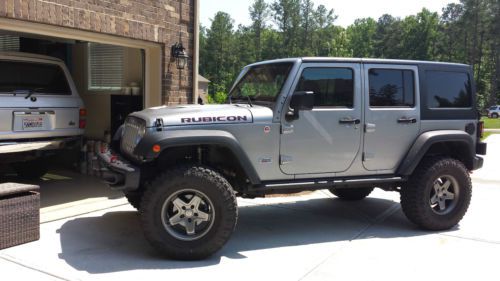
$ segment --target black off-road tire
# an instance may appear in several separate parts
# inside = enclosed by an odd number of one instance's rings
[[[186,165],[165,172],[147,185],[141,203],[140,216],[145,236],[155,249],[170,258],[182,260],[197,260],[207,258],[223,247],[230,237],[234,230],[237,222],[238,212],[236,196],[229,182],[217,172],[207,167]],[[211,216],[213,222],[205,234],[196,240],[188,241],[182,240],[171,234],[163,223],[162,210],[170,197],[186,189],[194,190],[203,194],[211,201],[215,215]]]
[[[499,114],[497,113],[493,113],[492,112],[491,117],[497,119],[495,118],[499,118]]]
[[[401,203],[402,209],[407,218],[422,229],[431,230],[447,230],[458,224],[465,214],[471,201],[472,191],[472,186],[470,177],[467,169],[461,161],[452,158],[444,157],[424,158],[409,179],[407,183],[401,188]],[[431,193],[435,183],[439,178],[445,176],[454,178],[457,186],[454,202],[450,203],[448,211],[441,214],[434,211],[431,202]]]
[[[19,177],[23,179],[30,180],[35,180],[40,178],[48,172],[48,168],[47,164],[42,161],[44,160],[38,159],[34,160],[30,160],[32,161],[14,163],[13,162],[12,167]]]
[[[354,201],[361,200],[368,196],[374,189],[373,187],[363,187],[361,188],[347,188],[329,189],[329,191],[340,199],[348,201]]]
[[[131,205],[137,210],[139,210],[140,209],[142,197],[144,192],[142,191],[134,191],[132,192],[124,192],[124,195],[130,204]]]

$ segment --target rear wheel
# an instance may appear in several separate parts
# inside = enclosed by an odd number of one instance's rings
[[[35,159],[37,160],[33,160],[25,162],[13,163],[12,166],[18,176],[24,179],[31,180],[38,179],[47,173],[48,169],[47,164],[41,159]]]
[[[499,116],[499,114],[497,113],[492,113],[491,116],[493,118],[498,118]]]
[[[145,235],[154,248],[171,258],[187,260],[203,259],[218,251],[228,240],[235,228],[238,212],[235,194],[230,185],[220,174],[208,168],[199,166],[184,166],[164,173],[147,186],[141,202],[141,219]]]
[[[343,200],[354,201],[363,199],[369,195],[373,190],[375,188],[371,187],[365,187],[361,188],[342,188],[334,189],[335,188],[329,189],[329,190],[332,194]]]
[[[446,230],[458,224],[465,214],[470,203],[472,192],[471,180],[468,172],[463,163],[455,159],[443,157],[424,159],[406,184],[401,188],[401,203],[403,211],[408,219],[423,229],[434,230]]]

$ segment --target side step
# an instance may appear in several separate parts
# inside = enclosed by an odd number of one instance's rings
[[[260,186],[252,188],[248,191],[253,192],[268,192],[284,190],[314,190],[325,189],[335,187],[344,187],[368,185],[374,185],[374,186],[386,184],[404,182],[405,178],[401,177],[389,176],[388,177],[366,178],[356,177],[358,178],[346,178],[324,179],[301,181],[296,180],[294,181],[281,181],[265,182]]]

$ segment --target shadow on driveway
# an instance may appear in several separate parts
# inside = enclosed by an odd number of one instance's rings
[[[170,269],[203,267],[219,264],[222,257],[233,259],[246,259],[245,252],[249,251],[273,249],[281,247],[298,246],[325,243],[325,247],[332,247],[332,243],[349,241],[354,239],[406,237],[430,234],[419,230],[406,220],[399,207],[399,202],[375,198],[368,198],[359,202],[346,202],[336,199],[326,198],[269,205],[252,205],[239,208],[239,219],[236,231],[224,248],[209,259],[203,261],[183,262],[165,259],[159,255],[149,246],[142,233],[138,213],[131,211],[109,212],[100,217],[91,217],[79,218],[66,222],[59,230],[62,249],[60,258],[76,269],[92,273],[106,273],[140,269]],[[366,236],[365,231],[374,228],[381,228],[376,235]]]

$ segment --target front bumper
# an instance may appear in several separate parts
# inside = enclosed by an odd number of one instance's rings
[[[139,167],[135,166],[126,160],[109,150],[106,151],[97,153],[98,158],[101,165],[100,176],[113,190],[128,191],[133,191],[139,188],[140,182],[140,176],[141,172]]]

